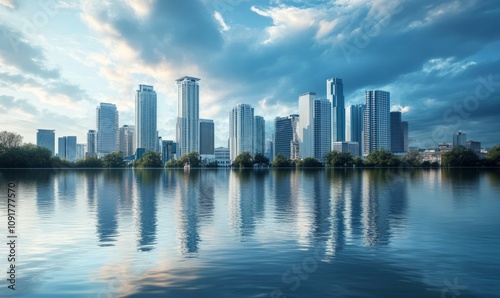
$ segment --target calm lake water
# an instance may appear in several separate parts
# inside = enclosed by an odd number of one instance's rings
[[[227,170],[125,170],[0,170],[2,242],[7,242],[7,187],[10,182],[16,183],[16,296],[33,297],[379,297],[500,297],[500,170],[458,169],[417,170],[355,169],[235,171]],[[7,288],[8,246],[2,245],[0,252],[3,276],[0,296],[14,292]]]

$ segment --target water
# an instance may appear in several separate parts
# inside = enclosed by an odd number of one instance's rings
[[[205,170],[125,170],[0,170],[0,215],[4,226],[0,237],[7,242],[7,184],[14,181],[17,197],[16,216],[16,296],[33,297],[379,297],[500,297],[500,171],[468,169],[434,170],[273,170],[257,171]],[[2,272],[7,268],[8,246],[0,248]],[[11,294],[4,274],[0,295]]]

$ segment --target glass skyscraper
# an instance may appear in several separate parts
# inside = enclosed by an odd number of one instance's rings
[[[37,131],[37,137],[36,135],[37,140],[36,142],[37,146],[44,147],[50,150],[53,157],[55,154],[55,130],[39,129]]]
[[[98,156],[103,156],[109,153],[115,152],[118,148],[118,112],[115,104],[105,103],[101,103],[96,109],[96,117],[97,139],[97,144],[96,148]]]
[[[199,129],[199,86],[198,82],[200,79],[192,77],[186,76],[176,80],[178,88],[178,114],[176,127],[177,149],[177,154],[180,158],[183,155],[192,151],[200,152],[199,140],[200,142]]]
[[[331,139],[331,102],[326,99],[314,99],[314,157],[320,161],[324,162],[325,155],[331,151],[332,142]]]
[[[327,98],[331,103],[331,107],[332,109],[331,114],[332,118],[331,123],[331,138],[332,142],[345,141],[345,101],[343,91],[343,84],[342,79],[338,78],[331,78],[326,80],[327,86]]]
[[[261,116],[255,116],[254,121],[254,153],[259,153],[264,154],[265,152],[265,121],[263,117]]]
[[[247,152],[253,155],[254,153],[254,110],[249,104],[239,104],[231,110],[229,117],[229,133],[230,155],[231,163],[240,153]]]
[[[369,91],[366,91],[366,107],[364,115],[364,145],[363,155],[366,156],[371,152],[378,149],[384,149],[388,151],[391,151],[390,136],[390,93],[386,91],[376,90]]]
[[[316,92],[306,92],[299,96],[299,122],[298,128],[299,146],[300,150],[299,154],[300,158],[313,157],[315,153],[314,148],[314,102],[316,98]]]
[[[351,142],[357,142],[359,150],[355,156],[363,156],[363,141],[364,137],[363,133],[364,127],[364,114],[366,106],[365,104],[357,104],[351,105],[346,109],[346,141]]]
[[[158,139],[157,138],[157,94],[154,90],[153,86],[145,85],[139,85],[139,89],[136,90],[135,113],[135,148],[143,148],[147,151],[156,151]]]
[[[199,143],[200,149],[199,154],[208,155],[213,155],[214,153],[214,121],[209,119],[200,119],[200,145]]]

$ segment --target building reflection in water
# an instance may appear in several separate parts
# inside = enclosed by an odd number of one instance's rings
[[[48,171],[46,172],[38,172],[36,183],[37,213],[42,217],[51,215],[54,211],[55,185],[55,176],[52,172]]]
[[[71,208],[75,206],[76,196],[76,173],[72,171],[60,171],[56,177],[57,189],[57,193],[58,203],[62,205],[65,208]]]
[[[229,180],[229,202],[230,224],[235,233],[240,236],[242,241],[246,241],[246,238],[254,235],[257,223],[264,215],[264,199],[266,182],[265,180],[269,171],[255,170],[231,170]]]
[[[364,246],[388,245],[391,234],[391,225],[394,229],[402,225],[402,220],[406,211],[407,202],[408,198],[407,193],[407,180],[403,171],[387,169],[373,169],[363,171],[362,196],[362,200],[363,210],[362,214],[364,230]]]
[[[161,169],[134,169],[135,187],[136,192],[135,195],[136,201],[134,214],[137,216],[136,220],[137,228],[139,232],[137,246],[139,251],[149,251],[154,249],[154,244],[156,244],[157,222],[157,192],[163,170]]]
[[[99,246],[114,246],[113,242],[116,242],[118,224],[117,213],[117,195],[120,190],[120,185],[123,174],[123,171],[119,170],[104,170],[99,176],[98,180],[96,204],[97,220],[97,231],[99,242]]]
[[[194,254],[198,252],[200,239],[199,230],[199,217],[200,187],[200,171],[194,169],[193,171],[177,172],[179,176],[177,188],[176,205],[177,239],[180,247],[179,248],[183,255],[194,256]]]

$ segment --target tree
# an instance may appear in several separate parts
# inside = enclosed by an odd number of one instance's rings
[[[293,164],[290,158],[285,157],[280,153],[278,153],[275,157],[271,165],[273,167],[292,167],[293,165]]]
[[[361,167],[364,166],[364,163],[361,157],[360,156],[356,156],[353,160],[353,165],[357,167]]]
[[[417,151],[411,151],[407,153],[407,155],[401,158],[401,166],[406,167],[420,167],[422,163],[422,159]]]
[[[266,157],[261,153],[257,153],[254,155],[253,162],[259,165],[269,165],[269,159]]]
[[[5,147],[0,153],[0,168],[46,168],[51,167],[51,153],[49,149],[43,147],[39,147],[33,144],[26,144],[21,146],[17,146]]]
[[[335,150],[330,152],[325,155],[325,164],[329,166],[337,166],[343,167],[347,166],[351,167],[353,163],[353,159],[351,154],[347,152],[348,153],[341,153]]]
[[[22,145],[22,141],[23,137],[20,135],[16,133],[5,131],[1,131],[0,134],[0,153],[8,148],[19,147]]]
[[[254,163],[254,161],[252,155],[251,156],[250,152],[242,152],[236,157],[232,164],[233,167],[245,168],[252,167]]]
[[[165,165],[166,168],[181,168],[184,166],[179,162],[181,161],[177,160],[171,159],[172,160],[167,161]]]
[[[181,167],[187,164],[188,164],[193,168],[197,168],[201,166],[200,157],[200,156],[197,151],[191,151],[191,152],[184,154],[179,160]]]
[[[395,167],[399,166],[400,162],[401,161],[390,152],[384,149],[379,149],[373,151],[369,153],[366,159],[365,164],[367,166],[389,167]]]
[[[315,158],[311,157],[307,157],[299,161],[298,162],[296,165],[298,167],[309,168],[313,168],[323,167],[323,165],[320,161]]]
[[[151,168],[163,167],[163,165],[160,153],[149,151],[148,151],[138,160],[134,162],[134,167]]]
[[[443,166],[454,167],[460,167],[477,166],[479,161],[478,155],[472,150],[466,148],[462,146],[457,146],[451,150],[442,154],[441,157],[441,162]]]
[[[487,159],[493,163],[495,165],[500,166],[500,145],[495,145],[494,147],[490,148],[487,154]]]
[[[95,156],[88,156],[84,159],[78,159],[75,164],[77,168],[102,168],[103,166],[103,161],[97,157]]]
[[[110,153],[104,156],[103,161],[103,166],[106,168],[120,168],[125,166],[124,157],[122,152],[118,151],[115,152],[111,153]]]

